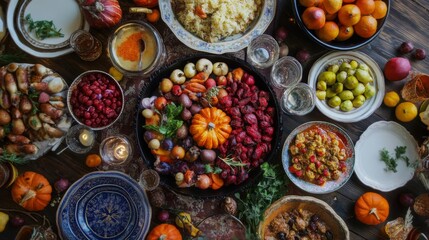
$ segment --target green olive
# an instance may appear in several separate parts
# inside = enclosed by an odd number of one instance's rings
[[[354,97],[351,91],[349,90],[345,90],[341,92],[338,95],[342,101],[351,100],[355,99],[354,98]]]
[[[326,91],[327,89],[327,85],[325,81],[318,81],[316,85],[317,90],[319,90]]]
[[[373,78],[371,76],[369,72],[361,69],[357,69],[355,75],[359,82],[361,82],[366,85],[368,83],[373,82]]]
[[[347,75],[350,76],[351,76],[355,75],[356,69],[348,69],[347,71]]]
[[[326,71],[325,71],[320,74],[319,75],[317,80],[326,82],[327,85],[330,86],[334,84],[336,80],[336,76],[334,72]]]
[[[365,91],[365,85],[361,83],[358,83],[358,86],[352,90],[353,95],[356,96],[363,94]]]
[[[352,104],[353,102],[353,107],[357,108],[363,105],[366,99],[363,95],[359,95],[354,98],[356,99],[353,99]]]
[[[339,69],[339,65],[337,64],[332,64],[334,65],[330,65],[327,70],[328,71],[332,72],[337,73]]]
[[[350,60],[350,65],[352,69],[356,69],[359,65],[359,64],[356,60],[352,60],[351,62]]]
[[[364,64],[366,63],[361,63],[360,65],[359,63],[358,69],[364,70],[365,71],[369,71],[369,69],[368,65]]]
[[[368,99],[375,95],[376,92],[375,87],[369,84],[368,83],[365,87],[365,90],[364,95],[366,99]]]
[[[335,96],[333,97],[328,100],[328,104],[329,106],[334,108],[339,106],[341,103],[341,99],[337,96]]]
[[[349,100],[347,100],[343,102],[340,105],[340,110],[346,112],[347,112],[353,109],[353,105],[351,101]]]
[[[343,90],[343,84],[341,83],[337,83],[339,82],[336,83],[331,87],[332,91],[333,91],[338,94],[339,92],[340,94]]]
[[[316,90],[316,97],[320,100],[325,100],[326,98],[326,91],[318,90]]]
[[[346,71],[339,71],[341,72],[337,73],[336,77],[336,81],[340,83],[342,83],[346,80],[347,76],[348,76]]]
[[[328,88],[326,92],[326,96],[327,98],[331,98],[335,96],[336,96],[336,92],[333,91],[332,88]]]
[[[345,62],[343,62],[340,66],[339,70],[342,71],[347,71],[347,70],[352,68],[350,64],[351,63]]]
[[[344,82],[344,86],[348,89],[351,90],[357,87],[359,82],[358,81],[356,77],[354,76],[349,76],[349,78],[348,76]]]

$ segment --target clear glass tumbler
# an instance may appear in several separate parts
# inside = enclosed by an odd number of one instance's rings
[[[299,83],[286,89],[283,94],[280,102],[282,110],[287,114],[294,115],[299,115],[301,116],[307,114],[313,110],[315,106],[315,94],[312,88],[308,84],[304,83]]]
[[[279,45],[277,41],[271,36],[266,34],[263,34],[253,39],[247,48],[247,52],[248,62],[254,66],[254,67],[262,69],[267,68],[273,65],[275,61],[279,58]]]
[[[273,87],[282,89],[290,87],[295,85],[301,81],[303,71],[302,66],[298,60],[293,57],[289,56],[284,56],[276,61],[273,66],[271,70],[271,83]]]
[[[116,135],[114,136],[110,136],[106,138],[101,142],[99,150],[102,161],[106,164],[110,166],[114,166],[123,165],[127,163],[131,158],[133,153],[131,144],[127,137],[123,135]]]
[[[144,189],[144,190],[149,191],[151,191],[155,189],[159,186],[160,181],[160,177],[157,171],[151,169],[147,169],[142,172],[139,178],[139,182]]]
[[[102,43],[90,33],[84,30],[78,30],[74,32],[73,32],[71,36],[70,37],[70,45],[72,48],[81,59],[85,61],[93,61],[100,57],[100,56],[102,52]]]

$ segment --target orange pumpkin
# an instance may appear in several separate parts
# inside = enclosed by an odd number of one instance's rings
[[[182,236],[179,230],[173,225],[164,223],[159,225],[155,226],[148,235],[146,239],[147,240],[161,240],[159,239],[166,240],[182,240]]]
[[[31,171],[27,171],[17,178],[11,190],[13,201],[19,204],[25,209],[29,211],[40,211],[44,209],[49,203],[51,199],[52,188],[48,180],[42,175]]]
[[[389,214],[389,205],[387,200],[379,194],[372,192],[368,192],[361,195],[355,204],[355,213],[356,217],[359,221],[368,225],[376,225],[381,223],[385,221]]]
[[[134,0],[134,3],[138,6],[149,8],[150,8],[154,7],[158,5],[158,0]]]
[[[206,108],[202,109],[199,113],[194,115],[189,131],[193,137],[198,146],[203,147],[207,149],[214,149],[225,142],[228,138],[232,130],[231,126],[229,124],[231,119],[225,112],[215,107],[210,108]]]

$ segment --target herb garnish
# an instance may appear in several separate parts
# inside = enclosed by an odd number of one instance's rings
[[[287,181],[282,168],[277,165],[271,165],[265,161],[261,166],[263,173],[261,180],[256,187],[252,188],[246,193],[236,193],[235,196],[238,200],[239,217],[247,227],[246,230],[246,239],[257,239],[255,236],[259,223],[263,218],[264,212],[269,205],[284,195],[287,190]]]
[[[410,167],[410,162],[409,158],[405,155],[407,146],[397,146],[395,149],[395,157],[392,157],[388,150],[384,147],[380,152],[380,157],[383,162],[385,162],[386,166],[385,170],[388,171],[392,171],[396,173],[397,161],[401,159],[405,161],[407,167]]]
[[[219,157],[217,158],[223,161],[225,163],[230,167],[232,168],[235,167],[241,167],[248,166],[240,160],[238,159],[237,161],[234,157],[230,157],[230,155],[226,156],[225,158]]]
[[[29,13],[25,18],[25,22],[29,24],[29,30],[30,32],[34,30],[37,38],[41,40],[52,37],[64,37],[64,33],[61,33],[61,29],[57,30],[53,22],[54,21],[42,20],[34,21]]]
[[[162,134],[167,137],[172,137],[176,132],[183,124],[183,120],[180,119],[180,115],[183,110],[183,106],[181,105],[176,106],[172,101],[171,103],[167,104],[163,113],[162,114],[161,120],[159,126],[153,125],[144,125],[143,127],[148,130],[152,130]]]
[[[218,174],[222,172],[223,170],[221,168],[217,167],[213,167],[209,164],[205,164],[204,166],[205,170],[205,173],[211,173]]]
[[[0,156],[0,163],[5,162],[9,162],[15,164],[19,164],[21,165],[27,163],[28,160],[26,160],[22,157],[12,153],[9,153],[5,151],[3,151],[3,152]]]
[[[31,102],[32,106],[31,114],[34,115],[38,113],[39,112],[39,108],[38,110],[39,105],[38,101],[33,100],[36,99],[38,99],[39,95],[39,94],[34,88],[30,88],[29,92],[28,97]]]
[[[390,156],[390,155],[387,149],[383,148],[384,149],[380,150],[380,156],[382,161],[385,162],[386,166],[385,170],[388,171],[392,171],[396,173],[397,171],[396,169],[397,165],[396,160]]]
[[[19,53],[9,54],[2,53],[1,55],[0,53],[0,64],[2,65],[6,65],[12,62],[21,62],[25,59],[23,54]]]

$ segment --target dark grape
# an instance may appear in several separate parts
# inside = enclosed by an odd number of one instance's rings
[[[325,235],[327,240],[333,240],[334,239],[333,236],[332,232],[328,230],[329,231],[326,231]]]
[[[414,48],[413,44],[410,42],[404,42],[400,45],[399,50],[399,51],[401,54],[405,54],[411,52]]]
[[[316,222],[320,219],[319,218],[317,215],[313,215],[310,220],[310,221],[315,222]]]
[[[174,144],[172,140],[173,139],[167,138],[163,140],[161,144],[161,148],[166,150],[169,151],[173,148]]]
[[[415,53],[414,54],[414,58],[418,60],[422,60],[426,58],[426,54],[424,49],[416,49]]]
[[[280,240],[286,240],[286,236],[287,237],[285,233],[284,232],[280,232],[277,234],[277,238]]]
[[[310,57],[310,54],[306,49],[302,49],[297,52],[295,58],[296,56],[296,58],[300,63],[304,63],[308,61]]]

